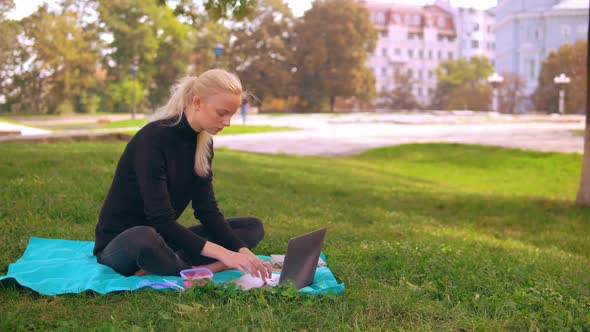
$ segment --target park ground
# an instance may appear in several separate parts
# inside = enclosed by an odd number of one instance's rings
[[[254,153],[218,148],[214,164],[217,198],[225,215],[256,215],[265,221],[267,235],[255,252],[261,254],[282,253],[289,237],[324,226],[328,228],[324,252],[337,279],[347,285],[344,295],[319,297],[298,295],[286,289],[261,290],[237,293],[214,288],[196,289],[178,294],[147,290],[105,295],[85,294],[48,297],[8,284],[0,284],[0,330],[33,329],[127,330],[134,329],[171,330],[185,329],[210,330],[441,330],[590,330],[590,210],[573,205],[580,174],[581,154],[541,152],[496,147],[445,143],[441,144],[411,144],[374,149],[360,154],[334,157]],[[0,194],[0,275],[22,254],[30,236],[87,240],[92,240],[96,218],[125,142],[74,142],[54,143],[4,142],[0,144],[0,179],[3,184]],[[186,225],[194,223],[188,210],[179,220]]]

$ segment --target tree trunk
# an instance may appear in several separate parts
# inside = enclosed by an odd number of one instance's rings
[[[584,139],[584,151],[580,185],[576,200],[577,204],[586,206],[590,206],[590,119],[589,115],[590,97],[590,74],[587,78],[586,107],[585,132]],[[587,60],[587,68],[590,68],[590,52]],[[590,28],[589,26],[588,35],[588,39],[590,42]],[[590,51],[590,43],[588,43],[588,50]]]
[[[330,99],[330,112],[334,113],[335,103],[335,96],[331,96]]]

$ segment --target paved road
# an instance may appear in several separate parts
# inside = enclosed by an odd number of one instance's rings
[[[372,148],[412,143],[435,142],[452,142],[501,146],[544,151],[567,152],[583,152],[583,137],[573,135],[569,130],[580,130],[584,128],[584,118],[580,116],[560,117],[502,117],[490,119],[489,117],[446,117],[427,115],[372,115],[353,114],[335,117],[327,115],[317,116],[301,116],[269,117],[260,116],[250,120],[251,124],[265,124],[295,126],[303,129],[298,131],[226,136],[215,137],[216,145],[239,150],[263,153],[280,153],[304,155],[318,155],[331,156],[356,154]]]
[[[219,136],[215,138],[216,146],[261,153],[277,153],[332,156],[356,154],[373,148],[411,143],[436,142],[452,142],[501,146],[543,151],[568,152],[583,152],[583,137],[572,134],[571,130],[584,130],[584,116],[522,116],[474,115],[459,113],[452,115],[428,114],[356,114],[341,115],[322,114],[318,115],[293,115],[281,116],[259,115],[248,117],[248,124],[264,124],[276,126],[288,126],[301,128],[297,131]],[[24,134],[32,138],[38,135],[48,135],[46,131],[0,122],[0,131],[7,130],[21,129]],[[234,123],[241,123],[240,119],[236,118]],[[67,135],[63,133],[49,135]],[[69,118],[63,121],[74,121]],[[7,138],[0,137],[0,141]]]

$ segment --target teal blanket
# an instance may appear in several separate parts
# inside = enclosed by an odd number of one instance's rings
[[[92,253],[94,242],[90,241],[77,241],[57,239],[50,239],[31,237],[28,245],[22,257],[16,262],[9,265],[7,276],[1,276],[0,281],[11,278],[21,285],[44,295],[56,295],[70,293],[78,293],[90,290],[103,294],[115,291],[132,291],[146,286],[151,283],[172,282],[182,285],[180,276],[176,277],[166,276],[140,276],[124,277],[109,267],[97,263],[96,258]],[[341,294],[344,290],[344,284],[337,281],[328,267],[318,267],[313,284],[298,290],[303,293],[314,294]],[[215,274],[213,280],[215,284],[223,283],[243,275],[237,270],[219,272]],[[264,260],[269,260],[270,256],[258,256]],[[323,252],[321,257],[327,262]]]

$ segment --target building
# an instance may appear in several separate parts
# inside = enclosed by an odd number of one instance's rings
[[[476,55],[487,57],[493,65],[495,54],[495,35],[494,31],[495,17],[495,9],[481,10],[470,8],[454,7],[450,5],[449,0],[437,0],[434,4],[451,13],[452,13],[455,23],[457,34],[458,57],[462,57],[468,59]]]
[[[571,44],[580,39],[586,39],[589,18],[588,14],[589,0],[500,0],[496,10],[496,38],[495,67],[498,72],[510,72],[519,74],[526,82],[525,94],[530,94],[534,92],[542,63],[552,51],[556,50],[562,45],[567,43]]]
[[[376,79],[377,91],[388,91],[395,88],[394,75],[396,70],[410,73],[414,81],[413,93],[424,106],[429,104],[437,82],[436,69],[442,61],[463,57],[468,59],[475,55],[485,55],[493,63],[495,44],[495,37],[493,29],[495,19],[493,10],[486,11],[463,8],[455,8],[450,5],[448,0],[438,0],[432,5],[419,6],[371,1],[358,1],[370,10],[370,19],[379,33],[376,50],[369,57],[367,64],[372,70]]]

